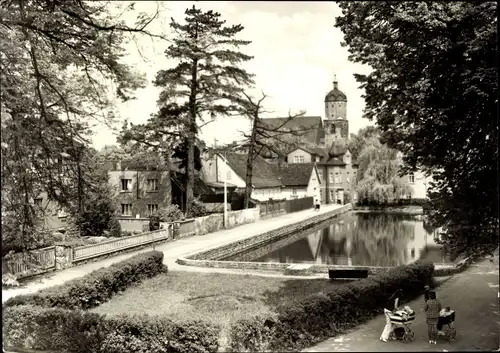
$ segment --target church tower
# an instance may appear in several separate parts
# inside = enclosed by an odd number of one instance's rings
[[[333,89],[325,97],[325,118],[324,122],[325,134],[325,147],[330,148],[334,143],[339,142],[347,143],[349,136],[349,126],[347,118],[347,98],[345,94],[338,89],[338,83],[335,76],[333,83]]]

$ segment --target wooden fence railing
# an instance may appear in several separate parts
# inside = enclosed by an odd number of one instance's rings
[[[114,240],[111,240],[95,244],[73,248],[73,262],[76,262],[107,254],[113,253],[119,251],[167,239],[170,237],[170,228],[169,228],[151,232],[143,233],[138,235],[125,237]]]
[[[306,197],[302,198],[289,200],[286,201],[286,211],[287,213],[291,213],[300,211],[313,208],[314,202],[314,198],[312,197]]]
[[[278,214],[284,212],[286,212],[286,200],[284,199],[282,200],[271,200],[259,203],[261,217],[262,216],[270,214]]]
[[[261,216],[272,214],[279,214],[284,212],[289,213],[296,212],[313,208],[314,197],[306,197],[304,198],[300,198],[289,200],[272,200],[266,201],[259,203],[260,211]]]
[[[7,257],[2,258],[2,275],[9,273],[11,274],[15,274],[17,278],[21,278],[47,272],[56,268],[56,249],[55,245],[50,247],[34,250],[24,253],[18,253],[6,256]]]
[[[100,243],[82,246],[73,248],[72,262],[78,262],[128,249],[137,247],[168,239],[172,239],[175,233],[175,238],[190,236],[196,234],[195,218],[171,223],[163,223],[163,229],[158,230],[106,241]],[[25,254],[20,253],[11,255],[2,259],[2,274],[10,273],[19,278],[46,272],[56,267],[56,246],[32,251]]]

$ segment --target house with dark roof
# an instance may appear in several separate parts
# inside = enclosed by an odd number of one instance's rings
[[[260,156],[256,156],[252,168],[252,198],[259,201],[266,201],[270,199],[291,199],[307,197],[319,197],[320,184],[318,172],[314,163],[296,165],[288,164],[281,166],[277,163],[273,163]],[[227,185],[235,186],[237,192],[244,192],[247,167],[247,155],[245,154],[230,152],[218,152],[203,162],[205,181],[206,184],[211,185],[214,183],[223,184],[225,177]]]
[[[290,199],[294,199],[308,197],[314,197],[315,200],[320,198],[320,186],[321,184],[317,168],[315,163],[298,163],[296,164],[286,164],[280,169],[282,185],[283,185],[282,192],[283,198]]]
[[[202,161],[204,171],[205,183],[213,184],[211,183],[223,184],[225,179],[227,185],[235,186],[238,192],[243,192],[245,188],[246,169],[247,155],[245,154],[230,152],[217,152]],[[261,201],[272,199],[279,199],[283,198],[281,193],[282,183],[278,165],[267,161],[262,156],[257,156],[253,162],[252,181],[253,189],[252,194],[252,198]]]

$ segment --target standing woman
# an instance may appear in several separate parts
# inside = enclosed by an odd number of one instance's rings
[[[384,313],[386,320],[386,324],[382,333],[380,337],[380,340],[386,343],[393,329],[393,326],[390,321],[390,315],[393,311],[397,310],[402,299],[403,293],[402,289],[398,289],[388,300],[384,308]]]
[[[428,328],[429,344],[437,344],[437,337],[438,333],[437,326],[439,320],[440,312],[442,308],[441,303],[437,300],[435,291],[429,291],[429,299],[426,303],[425,307],[427,326],[428,324]]]

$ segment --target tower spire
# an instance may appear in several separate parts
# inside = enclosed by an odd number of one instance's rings
[[[338,83],[337,78],[335,73],[334,76],[333,85],[334,89],[338,89]]]

